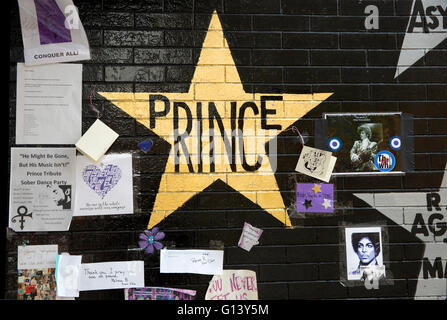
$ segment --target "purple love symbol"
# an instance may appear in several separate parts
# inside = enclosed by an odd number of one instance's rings
[[[121,177],[121,170],[117,165],[108,164],[101,171],[96,165],[90,165],[84,168],[82,175],[83,175],[83,179],[88,186],[94,191],[103,199],[110,190],[117,184]]]

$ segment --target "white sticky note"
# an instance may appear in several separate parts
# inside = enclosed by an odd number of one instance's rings
[[[118,137],[119,135],[109,127],[100,120],[98,118],[89,129],[85,133],[79,140],[75,145],[77,149],[83,154],[89,158],[94,162],[96,162],[103,156]]]
[[[223,250],[174,250],[162,249],[160,256],[160,273],[184,273],[205,274],[209,275],[222,274],[223,268]]]
[[[101,290],[131,288],[140,287],[144,287],[144,261],[121,261],[117,262],[108,262],[100,263],[80,264],[79,281],[79,291]]]
[[[57,290],[57,297],[79,297],[79,272],[81,264],[82,255],[74,255],[62,254],[57,256],[56,276]]]
[[[16,115],[16,144],[74,144],[81,136],[81,126],[82,112],[81,108],[82,82],[82,64],[59,64],[27,67],[22,63],[17,63],[17,92]]]
[[[58,252],[58,245],[28,245],[26,246],[18,246],[17,269],[21,270],[26,269],[35,269],[56,268],[56,259]]]

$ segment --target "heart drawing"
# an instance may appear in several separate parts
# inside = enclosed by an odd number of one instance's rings
[[[87,185],[99,195],[103,199],[106,195],[119,181],[121,177],[121,170],[117,165],[107,164],[102,170],[94,165],[90,165],[84,168],[82,175],[83,175],[83,179]]]

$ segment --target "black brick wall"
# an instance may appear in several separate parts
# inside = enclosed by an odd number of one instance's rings
[[[359,112],[384,111],[400,111],[413,114],[415,118],[415,170],[403,177],[332,178],[336,190],[337,210],[330,216],[292,217],[293,229],[286,229],[268,213],[221,182],[215,183],[196,196],[158,225],[166,234],[165,242],[179,248],[208,248],[213,240],[223,241],[225,247],[224,268],[244,268],[256,271],[260,299],[294,299],[413,298],[424,247],[420,240],[354,196],[357,191],[411,191],[439,188],[447,158],[447,40],[443,42],[395,80],[395,69],[408,20],[412,0],[145,0],[74,0],[87,33],[93,59],[83,62],[83,133],[97,117],[90,109],[88,100],[91,91],[145,92],[150,91],[179,92],[188,89],[213,10],[217,10],[245,90],[251,92],[293,93],[334,92],[333,96],[295,123],[307,136],[308,144],[313,145],[313,121],[327,111]],[[30,244],[58,244],[61,251],[83,255],[83,263],[138,259],[145,259],[146,285],[196,289],[198,299],[203,299],[210,276],[183,274],[159,274],[159,255],[145,256],[131,248],[137,248],[138,235],[146,228],[170,145],[95,93],[94,103],[102,113],[102,120],[121,135],[109,152],[132,152],[134,156],[134,187],[136,210],[132,216],[74,217],[69,232],[35,233],[15,233],[8,230],[7,243],[6,298],[15,299],[17,293],[16,246],[26,241]],[[340,284],[339,255],[339,224],[344,223],[373,223],[386,220],[389,230],[390,269],[395,277],[394,284],[376,291],[358,287],[345,287]],[[278,184],[289,206],[294,196],[294,181],[301,176],[294,171],[300,147],[292,133],[286,132],[279,135]],[[23,51],[17,3],[12,0],[10,19],[9,148],[14,146],[16,63],[23,62]],[[265,230],[258,245],[248,253],[236,246],[245,220]],[[380,11],[380,30],[364,29],[364,8],[369,4],[377,5]],[[80,292],[80,299],[124,299],[122,290]],[[151,151],[146,155],[139,150],[137,143],[148,136],[155,142]]]

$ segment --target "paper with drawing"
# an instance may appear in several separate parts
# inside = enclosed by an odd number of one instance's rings
[[[106,215],[117,214],[129,214],[133,213],[133,190],[132,167],[132,154],[110,154],[104,156],[101,161],[95,164],[85,157],[80,155],[77,156],[76,167],[76,180],[77,186],[76,191],[74,216]]]
[[[333,157],[331,152],[309,147],[307,146],[303,146],[297,165],[295,169],[296,171],[321,180],[327,182],[329,181],[336,162],[336,157]]]

